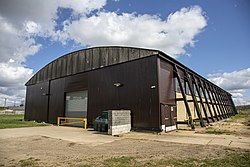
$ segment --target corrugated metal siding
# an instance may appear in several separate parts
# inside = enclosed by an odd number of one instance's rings
[[[42,121],[46,122],[47,121],[48,105],[48,100],[49,86],[49,82],[44,82],[35,85],[31,85],[27,87],[27,92],[25,108],[25,117],[24,115],[25,120],[34,120],[42,122]]]
[[[88,107],[88,117],[89,123],[92,123],[93,119],[99,115],[100,115],[103,110],[114,109],[130,109],[132,112],[132,119],[133,127],[155,129],[159,128],[159,113],[157,79],[157,68],[156,57],[153,56],[143,59],[110,67],[92,71],[88,72],[88,79],[84,79],[89,82],[88,83],[89,102]],[[118,88],[113,85],[118,82],[124,85]],[[151,85],[156,85],[156,89],[151,89]],[[77,77],[78,75],[74,76]]]
[[[50,84],[50,90],[49,107],[48,122],[52,123],[56,123],[57,121],[57,117],[61,116],[65,116],[64,109],[65,108],[64,103],[64,97],[65,99],[64,92],[65,78],[59,78],[61,79],[52,80]],[[25,110],[28,111],[29,113],[29,110]]]
[[[65,115],[65,93],[84,90],[88,90],[88,112],[87,116],[89,124],[92,124],[94,119],[101,114],[102,111],[110,109],[130,109],[132,112],[132,126],[136,128],[143,128],[159,130],[159,107],[157,71],[157,56],[152,56],[146,58],[100,69],[52,80],[50,82],[50,98],[48,99],[49,103],[49,111],[48,122],[56,123],[57,117]],[[40,103],[41,93],[37,94],[40,84],[27,86],[30,90],[34,86],[38,89],[27,91],[29,97],[30,94],[34,99],[26,98],[30,105],[34,103],[43,105],[44,102]],[[35,120],[39,117],[31,117],[28,115],[31,114],[36,110],[38,106],[32,106],[35,108],[29,107],[25,110],[29,119],[34,118]],[[38,112],[40,118],[47,111],[46,106],[43,111]],[[118,82],[122,83],[123,87],[115,87],[114,84]],[[156,86],[156,89],[151,89],[152,84]],[[36,96],[33,96],[35,92]]]
[[[174,82],[173,73],[173,66],[167,62],[162,60],[158,59],[159,69],[159,93],[160,103],[171,105],[176,105],[175,96]]]
[[[145,57],[159,53],[157,51],[144,49],[124,47],[100,47],[98,48],[93,48],[77,51],[66,55],[59,58],[52,62],[47,65],[33,76],[25,85],[30,85],[46,81],[71,75],[90,70],[112,65]]]

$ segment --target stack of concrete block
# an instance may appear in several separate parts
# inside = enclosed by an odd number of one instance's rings
[[[108,113],[108,134],[113,135],[118,135],[130,132],[131,128],[131,111],[129,110],[109,110]]]

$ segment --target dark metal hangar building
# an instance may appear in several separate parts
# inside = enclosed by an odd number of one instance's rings
[[[100,115],[103,111],[115,109],[126,109],[131,110],[131,122],[132,128],[138,128],[156,130],[170,130],[175,129],[177,124],[187,124],[194,128],[194,122],[198,122],[203,127],[212,122],[227,118],[237,113],[230,94],[221,88],[215,85],[198,74],[161,51],[138,48],[113,46],[114,47],[100,47],[90,48],[73,52],[63,56],[53,61],[44,67],[33,76],[26,84],[27,88],[25,114],[25,119],[55,123],[57,122],[57,117],[87,118],[88,126],[92,126],[95,118]]]

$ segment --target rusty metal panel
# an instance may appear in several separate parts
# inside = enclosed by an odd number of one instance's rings
[[[66,76],[67,68],[67,58],[65,55],[63,58],[62,56],[61,70],[61,76]]]
[[[40,71],[36,73],[36,83],[39,83],[40,81],[40,72],[39,74]]]
[[[108,66],[108,61],[109,53],[107,48],[100,48],[100,67]]]
[[[37,81],[38,83],[42,82],[41,79],[41,72],[40,70],[37,74]]]
[[[44,81],[48,81],[48,66],[45,66],[44,69]]]
[[[40,82],[44,82],[44,69],[42,69],[40,75]]]
[[[129,60],[131,60],[138,59],[140,56],[139,49],[133,48],[129,48]]]
[[[73,70],[73,63],[72,54],[69,54],[67,57],[67,65],[66,70],[67,68],[66,72],[66,75],[71,75]]]
[[[100,52],[99,48],[94,49],[92,50],[93,52],[93,59],[92,62],[93,60],[92,69],[94,69],[101,67],[100,66]]]
[[[118,50],[119,56],[119,63],[125,62],[129,60],[129,58],[128,51],[129,53],[128,48],[119,48],[119,52]]]
[[[79,51],[78,58],[79,56],[78,60],[79,58],[78,65],[79,69],[78,67],[79,71],[77,72],[81,72],[85,71],[85,61],[86,63],[85,57],[86,59],[85,55],[85,51]]]
[[[44,67],[41,71],[41,81],[44,82],[45,80],[45,72]]]
[[[157,54],[159,52],[142,49],[139,49],[139,56],[140,58],[149,56]]]
[[[56,72],[56,78],[58,78],[62,76],[62,63],[63,59],[59,58],[61,59],[57,59],[57,64],[56,62],[57,66],[55,67],[57,67]]]
[[[56,78],[57,70],[57,61],[53,61],[52,64],[52,79],[55,79]]]
[[[52,64],[51,62],[48,66],[48,80],[51,80],[52,76]]]
[[[109,53],[108,64],[109,65],[117,64],[119,61],[118,51],[117,48],[108,48]]]
[[[73,71],[72,69],[72,74],[74,74],[78,73],[79,69],[78,62],[79,62],[78,57],[79,59],[78,52],[74,52],[73,54],[72,52],[72,60],[73,64],[72,62],[73,66],[72,64]]]
[[[92,63],[92,50],[88,49],[85,51],[85,58],[86,56],[85,63],[85,71],[87,71],[91,69]]]

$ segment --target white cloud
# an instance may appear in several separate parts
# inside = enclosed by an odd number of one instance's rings
[[[22,31],[15,28],[16,27],[7,20],[7,19],[0,16],[0,23],[1,21],[0,28],[0,36],[1,34],[0,43],[0,55],[1,57],[0,62],[7,62],[11,59],[18,62],[24,62],[26,57],[30,55],[34,55],[40,48],[41,46],[40,44],[36,44],[35,39],[28,36],[23,36]]]
[[[11,24],[15,25],[15,28],[20,29],[22,28],[24,23],[26,22],[30,23],[34,23],[40,26],[39,35],[50,37],[53,33],[54,27],[56,24],[55,19],[59,18],[57,17],[57,11],[59,7],[64,8],[69,8],[73,10],[74,14],[85,14],[90,12],[94,10],[98,10],[102,8],[106,4],[106,0],[51,0],[22,0],[23,1],[17,0],[0,0],[0,15],[4,17],[8,18]]]
[[[211,81],[224,88],[224,89],[231,90],[248,89],[250,89],[250,68],[249,68],[238,71],[235,71],[227,73],[223,73],[209,74],[208,77]]]
[[[69,38],[74,40],[74,41],[83,45],[126,45],[143,47],[154,48],[162,50],[174,57],[178,56],[185,53],[184,47],[188,46],[194,46],[195,41],[194,40],[195,36],[201,32],[207,24],[202,9],[198,6],[194,6],[189,8],[182,8],[181,10],[169,15],[166,20],[162,20],[159,16],[153,15],[138,15],[134,13],[123,13],[120,15],[114,12],[100,12],[96,15],[89,17],[83,17],[78,20],[73,21],[65,26],[63,35],[68,34]]]
[[[37,43],[36,38],[37,36],[65,41],[67,37],[60,34],[60,32],[55,32],[56,20],[58,18],[57,11],[59,7],[72,9],[74,15],[83,15],[94,10],[98,10],[106,4],[106,0],[70,0],[72,1],[64,0],[41,0],[37,1],[29,0],[1,0],[0,5],[0,55],[0,104],[3,105],[2,100],[8,98],[9,103],[17,100],[22,101],[25,95],[25,82],[33,75],[33,71],[24,65],[27,57],[36,54],[42,46],[41,44]]]
[[[21,101],[25,95],[25,89],[24,84],[33,74],[33,70],[25,67],[18,63],[15,63],[12,59],[7,63],[0,63],[0,98],[2,101],[5,97],[6,98],[8,99],[8,102],[12,102],[12,103],[17,100]]]
[[[3,87],[7,87],[22,86],[31,76],[33,72],[33,70],[28,68],[26,68],[21,65],[11,61],[8,63],[0,63],[0,78],[2,78],[5,80],[0,80],[0,86]]]
[[[24,99],[25,93],[25,89],[24,84],[32,75],[32,70],[24,66],[21,62],[25,62],[26,57],[30,55],[34,55],[40,49],[41,45],[36,43],[34,39],[28,36],[23,36],[20,30],[16,29],[7,19],[0,16],[0,36],[1,34],[0,43],[0,57],[1,55],[0,64],[0,100],[8,99],[7,104],[14,104],[14,101],[20,101]],[[2,104],[3,106],[3,101]]]
[[[249,99],[250,93],[249,95],[250,87],[250,68],[249,68],[238,71],[228,72],[222,73],[210,74],[208,75],[208,79],[212,82],[228,91],[232,94],[233,99],[236,105],[243,105],[250,104],[250,97]]]
[[[178,11],[171,14],[165,19],[155,15],[141,15],[134,13],[126,13],[118,14],[114,12],[105,11],[106,0],[48,0],[2,0],[0,3],[0,57],[0,98],[8,97],[13,99],[21,97],[24,98],[25,91],[24,84],[33,74],[31,69],[25,67],[25,62],[27,57],[35,54],[42,48],[42,44],[37,41],[37,37],[46,38],[54,42],[58,41],[65,45],[70,40],[76,41],[74,42],[83,46],[90,45],[94,46],[99,45],[126,45],[153,48],[162,50],[174,57],[185,54],[185,46],[194,46],[195,40],[195,36],[201,32],[207,24],[202,10],[199,6],[195,6],[187,8],[183,8]],[[71,16],[68,18],[59,12],[58,8],[66,8],[72,11]],[[55,28],[60,24],[60,29]],[[61,23],[57,22],[60,17]]]
[[[36,23],[33,21],[26,21],[24,22],[24,26],[25,32],[27,32],[29,34],[39,34],[37,33],[41,32],[41,25]]]

